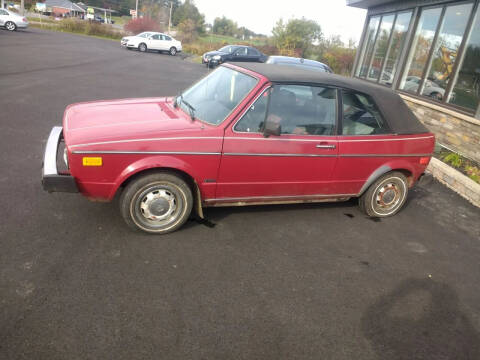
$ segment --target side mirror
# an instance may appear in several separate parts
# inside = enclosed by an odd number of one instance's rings
[[[269,137],[270,135],[279,136],[281,135],[281,125],[275,122],[266,120],[265,126],[263,132],[264,137]]]

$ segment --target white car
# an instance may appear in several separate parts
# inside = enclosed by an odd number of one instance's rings
[[[29,24],[26,18],[14,12],[4,9],[0,9],[0,27],[3,27],[10,31],[14,31],[18,28],[22,28],[23,29],[27,28]]]
[[[144,32],[134,36],[129,36],[122,38],[121,42],[121,46],[131,49],[135,48],[142,52],[145,52],[149,50],[155,50],[160,52],[164,51],[168,51],[170,55],[175,56],[177,53],[182,51],[182,47],[181,42],[176,40],[170,36],[162,33],[154,32]]]

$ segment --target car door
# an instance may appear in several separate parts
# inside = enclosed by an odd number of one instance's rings
[[[252,48],[247,48],[247,53],[248,61],[251,62],[259,62],[260,60],[260,54],[256,49]]]
[[[6,10],[0,9],[0,26],[4,26],[9,16],[9,14]]]
[[[385,120],[379,110],[372,97],[362,93],[350,90],[341,90],[342,118],[339,128],[338,143],[339,147],[338,162],[333,175],[333,182],[336,192],[359,194],[369,177],[382,170],[385,165],[389,160],[398,159],[399,154],[404,153],[409,141],[405,141],[406,136],[397,136],[391,133]]]
[[[246,47],[238,47],[234,52],[232,57],[232,61],[237,61],[241,62],[248,61],[248,48]]]
[[[284,85],[278,84],[265,90],[254,99],[236,122],[226,129],[217,185],[216,197],[221,200],[232,199],[284,200],[332,194],[331,177],[337,160],[336,113],[336,89],[318,86]],[[282,133],[278,136],[265,137],[262,132],[265,120],[280,124]]]
[[[155,50],[162,50],[162,35],[158,34],[152,34],[148,39],[147,47],[150,49]]]
[[[165,50],[169,50],[173,45],[174,47],[173,40],[170,36],[164,35],[164,42]]]

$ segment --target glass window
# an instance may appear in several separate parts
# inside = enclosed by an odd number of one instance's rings
[[[374,44],[379,25],[380,20],[380,16],[370,17],[364,43],[366,43],[362,52],[362,56],[359,62],[360,65],[357,70],[357,76],[362,77],[366,76],[371,58],[373,52]]]
[[[187,113],[193,114],[195,118],[214,125],[220,124],[257,84],[257,79],[245,74],[226,67],[220,67],[198,82],[176,99],[176,103]]]
[[[156,34],[151,37],[153,40],[160,40],[160,35]]]
[[[422,95],[428,96],[435,100],[441,101],[444,97],[446,88],[451,77],[453,68],[457,55],[458,49],[462,41],[465,30],[472,8],[472,3],[447,7],[439,35],[435,45],[429,70],[427,80],[423,86]]]
[[[378,35],[375,43],[373,55],[374,55],[371,61],[368,72],[367,79],[370,80],[377,81],[379,77],[382,66],[386,55],[390,37],[392,27],[394,21],[395,15],[389,15],[387,16],[383,16],[381,22]]]
[[[235,51],[235,55],[247,55],[247,48],[245,47],[241,47],[239,48]]]
[[[172,38],[166,35],[164,35],[164,40],[171,41],[172,39]]]
[[[270,91],[263,94],[247,112],[235,127],[235,131],[250,132],[262,132],[265,118],[280,125],[282,134],[311,135],[333,135],[336,122],[336,90],[330,88],[315,86],[291,85],[276,85]],[[266,113],[267,104],[268,103],[268,113]],[[266,100],[270,97],[269,101]]]
[[[248,55],[251,56],[255,56],[259,55],[259,54],[257,50],[252,48],[248,48]]]
[[[399,88],[410,92],[418,92],[418,85],[427,64],[428,58],[442,10],[442,8],[425,9],[421,15],[411,48],[410,53],[401,83]]]
[[[403,47],[410,22],[412,14],[412,12],[406,12],[397,14],[390,47],[387,58],[385,61],[385,66],[381,77],[380,78],[379,82],[386,85],[392,85],[393,79],[397,70],[399,60],[401,51]]]
[[[230,46],[225,46],[221,48],[218,51],[231,54],[235,48],[236,47]]]
[[[0,15],[9,15],[9,13],[7,11],[0,9]]]
[[[343,113],[342,134],[345,135],[367,135],[388,133],[389,131],[376,105],[370,96],[347,90],[342,90]]]
[[[336,121],[336,89],[316,86],[286,85],[277,85],[273,89],[270,95],[270,101],[266,120],[280,123],[282,134],[311,135],[333,135]]]
[[[454,83],[453,90],[448,99],[448,103],[453,104],[474,110],[479,106],[480,100],[480,6],[476,12],[474,21],[468,35],[465,48],[465,53],[462,62],[459,66],[459,71],[456,79]]]
[[[263,125],[265,120],[268,101],[268,97],[270,92],[270,88],[262,94],[249,109],[243,116],[241,120],[235,125],[234,130],[238,132],[246,132],[259,133],[263,132]]]

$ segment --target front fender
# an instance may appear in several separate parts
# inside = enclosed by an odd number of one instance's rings
[[[165,155],[154,155],[139,160],[127,166],[115,180],[114,185],[110,194],[109,198],[112,199],[120,186],[129,178],[145,170],[167,168],[178,170],[187,174],[193,178],[197,184],[199,181],[199,176],[193,168],[193,167],[184,161],[176,157]]]

